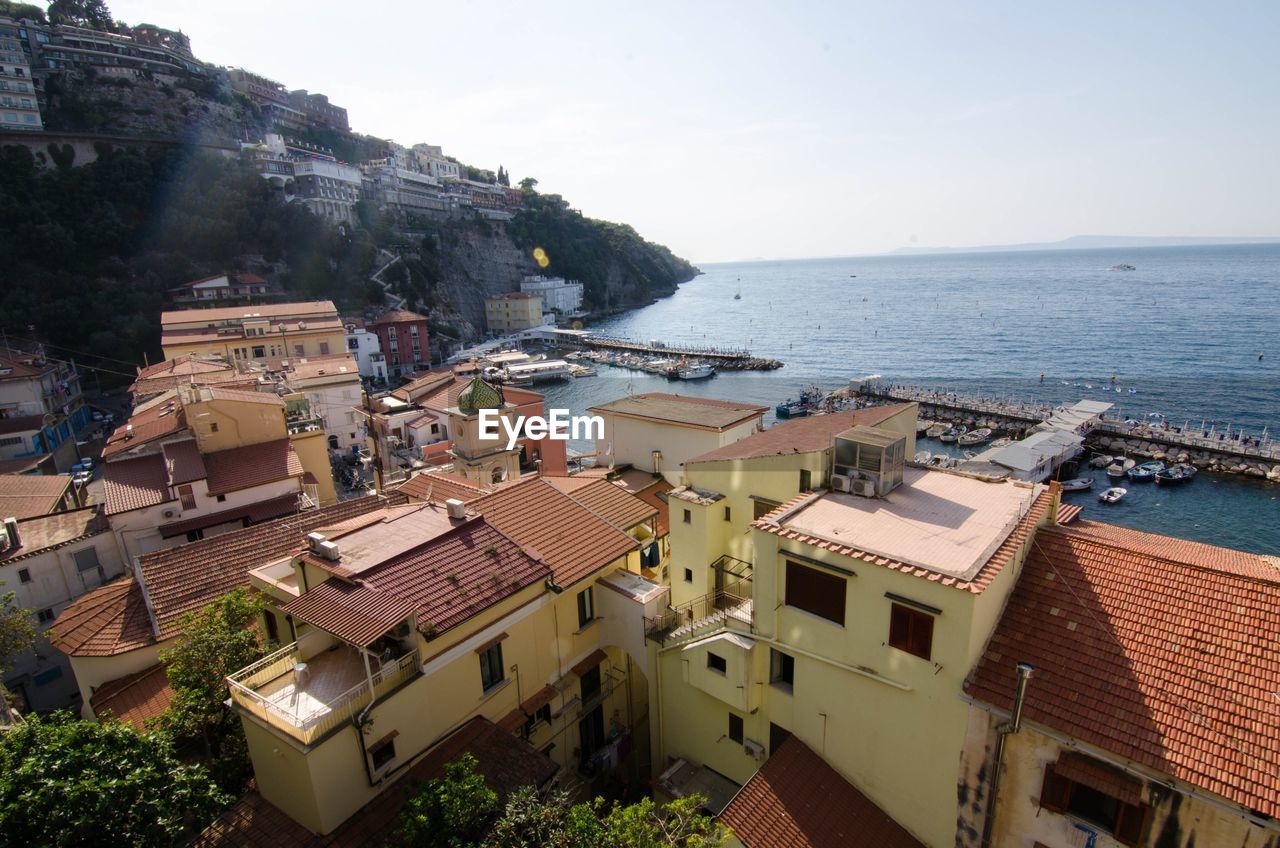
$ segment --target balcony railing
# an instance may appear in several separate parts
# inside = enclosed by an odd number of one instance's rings
[[[679,632],[684,633],[697,631],[700,622],[715,623],[717,627],[725,617],[725,613],[750,603],[752,595],[751,581],[746,580],[727,583],[719,589],[677,607],[669,608],[656,616],[644,618],[646,636],[662,643]]]
[[[339,670],[335,661],[324,662],[327,652],[308,661],[305,676],[298,668],[304,661],[295,642],[226,678],[233,703],[262,721],[283,731],[304,744],[309,744],[354,717],[371,702],[386,695],[401,683],[419,673],[419,657],[416,649],[383,664],[367,678],[361,668],[359,682],[328,697],[323,694],[339,686],[350,670]],[[355,653],[354,649],[338,649]]]

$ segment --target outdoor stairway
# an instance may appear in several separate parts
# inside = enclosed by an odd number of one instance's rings
[[[662,639],[664,645],[673,645],[689,642],[731,626],[731,622],[739,622],[749,630],[752,618],[752,600],[746,599],[734,607],[716,610],[709,615],[688,622],[670,631]]]

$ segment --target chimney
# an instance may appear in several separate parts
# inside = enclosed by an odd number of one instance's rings
[[[446,499],[446,504],[448,515],[451,519],[462,520],[465,518],[465,505],[463,501],[454,498]]]
[[[7,538],[7,548],[15,549],[21,546],[21,537],[19,531],[17,518],[13,517],[9,517],[4,519],[3,523]]]

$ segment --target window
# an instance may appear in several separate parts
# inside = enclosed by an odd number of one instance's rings
[[[217,433],[219,430],[219,426],[217,422],[210,422],[210,433]]]
[[[305,356],[305,350],[304,345],[300,344],[294,344],[294,352],[295,356],[300,358]]]
[[[753,502],[753,520],[758,520],[777,508],[780,504],[756,498]]]
[[[683,509],[683,523],[687,524],[691,524],[691,511],[687,509]]]
[[[373,745],[369,748],[369,753],[374,771],[379,770],[389,764],[395,757],[394,739],[395,735],[394,733],[389,737],[381,740]]]
[[[741,745],[744,740],[744,723],[743,718],[730,712],[728,724],[728,736],[730,740]]]
[[[52,622],[55,617],[52,608],[46,608],[38,611],[37,616],[39,623],[43,624]]]
[[[892,603],[891,614],[889,644],[893,647],[927,660],[931,659],[931,649],[934,621],[934,616],[926,612],[898,603]]]
[[[725,675],[727,671],[727,662],[725,658],[712,652],[708,652],[707,657],[707,668]]]
[[[794,657],[774,649],[770,649],[770,682],[791,691],[794,684]]]
[[[19,582],[24,584],[32,581],[32,577],[28,568],[20,568],[18,571]]]
[[[330,352],[330,347],[328,341],[323,341],[319,343],[319,351],[321,355],[328,355]]]
[[[503,668],[501,643],[500,642],[488,648],[479,655],[482,680],[482,687],[486,692],[505,681]]]
[[[1054,766],[1050,764],[1046,767],[1039,805],[1046,809],[1078,817],[1110,832],[1118,842],[1128,846],[1136,846],[1141,842],[1149,809],[1149,805],[1127,803],[1091,786],[1076,782],[1055,773]]]
[[[845,578],[788,560],[786,564],[786,585],[785,589],[786,605],[806,611],[843,626],[845,622],[845,605],[847,582]]]
[[[265,357],[265,346],[252,346],[252,356],[255,358],[261,358]]]
[[[578,619],[579,630],[583,628],[594,621],[593,587],[588,587],[580,592],[577,597]]]
[[[534,712],[527,720],[525,726],[525,730],[526,734],[530,733],[537,727],[539,723],[550,723],[551,719],[551,709],[550,704],[545,704]]]
[[[811,472],[805,468],[799,471],[799,491],[803,493],[811,490]]]
[[[583,672],[580,678],[580,696],[583,703],[587,703],[600,692],[602,681],[600,667],[599,665],[594,665],[588,670]]]
[[[693,571],[689,568],[684,568],[684,581],[687,583],[693,583]]]
[[[177,492],[181,502],[182,509],[187,510],[195,509],[196,504],[193,492],[192,486],[188,485],[182,485],[177,488]]]
[[[728,522],[731,521],[731,510],[729,506],[724,506],[724,521]]]
[[[216,496],[216,502],[221,503],[226,501],[226,494],[220,494]]]

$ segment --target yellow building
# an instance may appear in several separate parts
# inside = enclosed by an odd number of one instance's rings
[[[627,466],[661,475],[673,486],[683,482],[683,464],[689,459],[732,444],[762,429],[765,407],[741,403],[663,393],[645,393],[625,397],[587,410],[603,418],[604,434],[595,441],[599,465]]]
[[[346,352],[346,331],[332,300],[222,308],[167,311],[161,313],[162,346],[166,360],[193,355],[199,357],[220,356],[229,362],[324,356]]]
[[[981,653],[1017,577],[1033,527],[1053,519],[1055,497],[1043,488],[903,466],[912,426],[890,430],[857,425],[832,438],[832,466],[810,472],[872,481],[874,497],[820,489],[795,497],[751,523],[751,561],[716,559],[717,548],[698,550],[694,559],[707,581],[718,579],[709,592],[678,605],[652,626],[655,772],[665,764],[682,766],[659,782],[665,792],[678,795],[704,785],[727,802],[784,740],[794,735],[877,807],[926,845],[950,845],[956,837],[956,771],[965,743],[969,707],[959,698],[965,676]],[[670,492],[673,585],[684,579],[682,542],[726,524],[725,498],[720,492],[682,487]],[[735,491],[752,491],[751,458]],[[795,480],[797,469],[774,475]]]
[[[490,333],[497,335],[504,335],[523,330],[535,328],[543,325],[543,304],[540,295],[518,292],[512,292],[501,295],[485,297],[485,308],[486,324]]]

